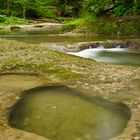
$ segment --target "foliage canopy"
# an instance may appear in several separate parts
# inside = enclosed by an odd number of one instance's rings
[[[64,17],[81,17],[90,16],[97,17],[106,15],[109,16],[115,16],[132,15],[136,15],[140,14],[140,1],[138,0],[90,0],[1,0],[0,3],[0,14],[3,15],[14,16],[18,17],[35,18],[47,17],[51,18]]]

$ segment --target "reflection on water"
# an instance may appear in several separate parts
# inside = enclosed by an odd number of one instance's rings
[[[31,32],[19,31],[14,31],[10,32],[0,32],[0,38],[3,38],[15,40],[23,42],[31,43],[36,44],[44,43],[49,42],[54,42],[52,43],[58,42],[56,43],[61,42],[71,43],[78,42],[84,42],[96,40],[100,40],[101,38],[99,39],[97,36],[96,38],[84,36],[78,36],[80,35],[74,36],[76,35],[72,36],[66,35],[53,34],[49,34],[49,33],[44,31],[44,32],[39,31],[37,32],[33,32],[29,31]]]
[[[120,105],[106,101],[106,100],[95,97],[85,96],[78,92],[72,89],[65,87],[41,87],[25,91],[20,101],[14,106],[9,118],[9,122],[11,126],[20,129],[38,134],[51,139],[52,140],[107,140],[120,134],[126,126],[128,121],[131,117],[131,113],[129,109],[124,105]]]
[[[115,36],[92,36],[76,35],[70,35],[68,34],[62,35],[54,33],[50,33],[47,31],[0,31],[0,38],[3,38],[15,40],[23,42],[38,44],[42,43],[53,42],[53,43],[58,42],[56,43],[61,42],[69,43],[80,42],[89,42],[94,41],[109,40],[107,39],[112,40],[112,39],[114,40],[119,39],[117,40],[122,39],[127,39],[131,38],[129,39],[138,38],[135,36],[123,36],[119,37]]]
[[[136,53],[135,51],[130,51],[129,49],[121,48],[113,48],[109,49],[101,48],[95,48],[91,49],[87,49],[79,52],[73,53],[69,53],[71,54],[82,57],[89,58],[96,60],[98,62],[106,62],[116,64],[131,65],[136,66],[140,66],[140,53]]]
[[[88,45],[88,42],[106,40],[112,40],[110,39],[116,40],[120,39],[119,37],[109,36],[95,36],[97,37],[89,36],[81,36],[77,35],[71,36],[73,35],[67,35],[51,34],[45,31],[29,31],[31,32],[25,31],[12,31],[8,32],[0,32],[0,38],[3,38],[15,40],[22,42],[37,44],[46,44],[46,46],[51,46],[51,48],[58,48],[58,50],[64,50],[65,47],[69,49],[72,48],[73,51],[75,47],[76,49],[76,43],[82,43],[86,42]],[[109,49],[100,48],[97,48],[93,49],[87,49],[83,51],[76,53],[70,53],[72,54],[83,57],[94,59],[99,62],[106,62],[116,64],[131,65],[136,66],[140,66],[140,53],[132,52],[131,50],[131,52],[126,49],[117,48]],[[124,39],[131,39],[136,38],[138,37],[132,36],[121,36],[121,40]]]

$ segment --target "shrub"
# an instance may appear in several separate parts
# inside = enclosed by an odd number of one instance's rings
[[[9,17],[5,15],[0,15],[0,25],[18,25],[29,24],[27,22],[18,18],[14,17]]]
[[[67,31],[71,31],[77,28],[82,25],[84,21],[82,20],[84,19],[76,19],[78,20],[74,20],[65,24],[61,27],[61,31],[63,32]]]
[[[0,15],[0,23],[2,23],[6,21],[6,16],[4,15]]]
[[[138,21],[137,21],[133,20],[135,21],[130,21],[119,23],[118,22],[119,26],[118,24],[120,32],[120,33],[125,34],[139,34],[140,32],[140,22]]]
[[[118,5],[117,7],[113,9],[113,15],[116,16],[120,16],[124,15],[125,11],[126,11],[126,7],[123,5]]]

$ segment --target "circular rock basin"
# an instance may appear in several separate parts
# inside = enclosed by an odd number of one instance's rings
[[[115,137],[121,133],[126,126],[128,121],[131,116],[131,112],[129,108],[123,104],[112,103],[108,101],[98,97],[86,96],[82,93],[73,89],[67,87],[63,87],[39,87],[25,91],[23,95],[19,101],[14,105],[9,117],[9,124],[13,127],[23,130],[41,135],[50,139],[51,140],[108,140],[111,138]]]

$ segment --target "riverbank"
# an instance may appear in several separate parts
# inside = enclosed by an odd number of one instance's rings
[[[113,102],[120,102],[126,104],[131,109],[132,113],[132,117],[129,122],[127,127],[122,134],[112,140],[140,140],[140,97],[139,93],[140,89],[140,67],[122,66],[102,63],[98,63],[93,60],[90,60],[85,58],[81,58],[74,56],[51,50],[47,48],[36,45],[27,44],[14,41],[0,39],[0,77],[0,83],[4,83],[0,87],[0,98],[1,96],[0,105],[0,137],[4,140],[15,140],[17,139],[22,140],[27,139],[31,140],[35,139],[40,140],[46,139],[33,134],[12,128],[8,125],[8,115],[10,112],[11,107],[16,101],[20,99],[21,95],[21,91],[26,90],[30,88],[42,85],[48,86],[51,85],[55,86],[58,85],[64,85],[75,88],[79,90],[84,91],[87,95],[98,96],[106,99]],[[19,80],[18,79],[14,85],[22,82],[21,86],[14,87],[10,84],[12,86],[8,86],[7,79],[11,79],[7,76],[10,76],[9,73],[20,73]],[[28,73],[31,77],[32,74],[32,79],[30,76],[30,84],[26,82],[29,80]],[[3,74],[5,74],[5,78]]]
[[[61,29],[62,32],[68,32],[72,31],[76,33],[81,33],[90,36],[99,36],[114,35],[118,36],[125,35],[140,35],[140,30],[139,26],[140,24],[139,22],[140,16],[121,16],[119,17],[110,17],[90,18],[84,18],[72,20],[63,25]]]
[[[25,25],[14,25],[0,26],[0,31],[47,31],[45,32],[50,31],[54,31],[59,33],[60,29],[62,25],[61,23],[50,23],[46,22],[48,23],[40,23]]]
[[[7,24],[9,25],[1,24],[0,25],[0,31],[41,31],[53,33],[66,34],[71,36],[76,35],[96,36],[115,36],[120,37],[125,35],[129,36],[130,35],[136,36],[140,36],[140,30],[139,26],[140,24],[139,22],[140,16],[121,16],[123,17],[118,17],[114,18],[108,17],[94,19],[86,18],[72,19],[72,18],[67,21],[66,19],[63,21],[59,21],[51,19],[44,19],[28,20],[23,19],[20,21],[25,21],[25,25],[23,24],[18,24],[18,23],[13,25]]]

